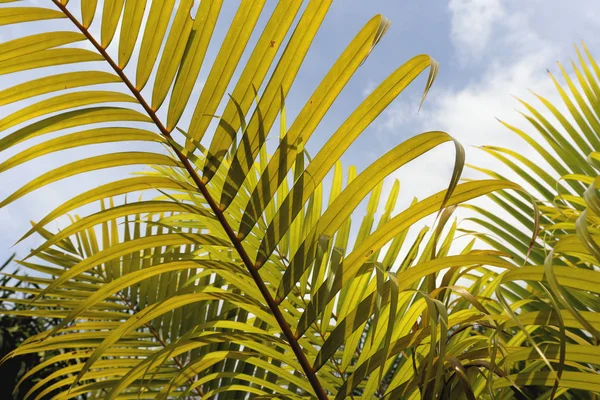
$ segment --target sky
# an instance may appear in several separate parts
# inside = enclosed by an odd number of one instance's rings
[[[487,168],[498,166],[475,147],[486,144],[502,146],[528,152],[519,140],[495,119],[499,118],[516,126],[527,127],[517,110],[522,110],[515,96],[536,104],[531,90],[555,102],[559,99],[546,72],[559,73],[557,61],[568,67],[570,60],[576,56],[573,46],[583,40],[592,53],[600,57],[600,6],[596,0],[579,0],[572,2],[561,0],[336,0],[331,8],[313,44],[286,102],[289,122],[296,115],[337,57],[362,26],[379,12],[392,21],[391,27],[342,93],[308,144],[309,153],[315,154],[324,142],[362,100],[388,75],[413,56],[422,53],[429,54],[440,63],[440,72],[421,110],[417,113],[426,74],[414,82],[363,134],[342,158],[345,165],[354,164],[360,171],[390,149],[413,135],[430,130],[446,131],[465,145],[468,163]],[[13,243],[28,229],[30,220],[38,220],[73,195],[124,174],[129,171],[108,171],[68,179],[35,192],[0,210],[0,261],[16,251],[21,257],[36,241],[29,240],[12,247]],[[399,208],[406,207],[415,196],[421,198],[447,187],[454,159],[452,145],[444,145],[393,174],[401,183]],[[79,153],[69,151],[47,156],[0,175],[0,197],[4,198],[23,184],[48,169],[78,158]],[[0,27],[0,42],[46,29],[51,25],[37,23],[14,27]],[[214,39],[225,36],[227,20],[233,15],[239,1],[225,0],[222,22],[218,27]],[[0,76],[0,90],[31,78],[33,73],[21,73],[14,76]],[[20,102],[7,107],[0,107],[0,119],[27,103]],[[31,144],[26,143],[0,155],[0,162]],[[31,0],[24,3],[48,7],[48,0]],[[208,70],[204,69],[195,88],[200,88]],[[51,229],[61,228],[66,222],[62,220],[49,225]],[[213,58],[219,48],[212,46],[206,59]],[[110,146],[100,146],[89,153],[114,148]],[[264,13],[273,7],[275,1],[268,1]],[[60,21],[60,29],[71,29],[66,22]],[[389,190],[392,180],[388,178],[385,190]],[[106,69],[105,65],[94,65],[98,69]]]

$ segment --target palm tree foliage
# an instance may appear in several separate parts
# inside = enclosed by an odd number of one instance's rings
[[[71,198],[37,222],[23,238],[40,234],[45,241],[20,263],[37,274],[20,278],[37,283],[27,310],[9,311],[14,314],[61,319],[59,325],[29,339],[7,357],[53,353],[21,380],[25,382],[56,363],[69,363],[38,381],[25,397],[39,400],[58,390],[57,400],[86,395],[103,398],[356,398],[511,398],[527,394],[513,385],[499,361],[513,345],[507,330],[519,329],[493,295],[502,278],[497,268],[518,271],[513,263],[494,250],[473,250],[473,242],[457,253],[449,251],[457,225],[449,222],[454,206],[501,189],[521,190],[518,185],[496,179],[458,183],[464,162],[463,148],[455,142],[456,162],[449,186],[399,212],[394,211],[399,192],[397,181],[387,199],[382,199],[382,179],[409,162],[453,138],[443,132],[425,132],[399,144],[361,172],[341,166],[340,157],[377,116],[418,76],[429,68],[425,95],[436,77],[437,63],[426,55],[415,56],[393,72],[340,125],[312,159],[303,148],[337,97],[390,25],[381,15],[372,18],[347,46],[288,128],[284,101],[332,1],[278,1],[261,29],[257,23],[266,1],[242,0],[222,44],[210,41],[224,1],[202,0],[192,16],[193,1],[84,0],[80,3],[52,0],[44,8],[6,4],[0,10],[1,25],[44,21],[45,32],[0,43],[0,73],[6,79],[23,70],[40,70],[43,76],[1,91],[2,106],[29,99],[29,104],[0,118],[0,150],[51,133],[56,137],[26,148],[0,164],[2,172],[41,156],[68,149],[79,149],[81,159],[42,173],[0,203],[2,207],[47,184],[76,175],[114,167],[149,164],[153,170],[107,183]],[[91,156],[83,150],[98,144],[140,142],[154,151],[117,151]],[[408,240],[408,230],[426,216],[438,214],[434,228]],[[46,230],[48,223],[69,213],[72,223],[57,233]],[[368,207],[354,235],[351,216],[365,199]],[[76,209],[95,202],[101,204],[99,211],[79,216]],[[212,64],[205,61],[209,44],[220,48]],[[271,155],[267,154],[266,141],[272,135],[280,140]],[[88,64],[102,60],[109,71],[89,71]],[[257,42],[246,52],[252,33],[259,29]],[[99,39],[88,30],[94,20],[99,27]],[[140,190],[154,195],[131,202]],[[201,71],[207,71],[205,83],[196,85]],[[518,293],[518,285],[506,284]]]
[[[523,331],[511,340],[514,353],[505,360],[507,368],[517,364],[523,371],[511,377],[517,385],[542,385],[551,387],[556,394],[569,390],[565,398],[588,398],[592,392],[600,392],[600,361],[598,313],[600,309],[600,253],[598,245],[600,205],[598,189],[600,164],[600,68],[584,45],[583,53],[577,48],[578,63],[571,62],[574,73],[570,74],[559,64],[563,84],[549,72],[563,105],[563,111],[542,96],[536,95],[544,109],[540,110],[520,99],[527,112],[522,114],[532,127],[532,134],[504,122],[503,124],[527,142],[541,164],[509,148],[487,146],[482,149],[506,165],[535,193],[541,214],[541,230],[535,245],[529,250],[523,241],[533,228],[531,204],[518,197],[505,192],[490,195],[490,199],[515,218],[504,220],[497,218],[489,210],[473,207],[481,215],[472,219],[495,234],[481,237],[496,248],[513,255],[513,259],[524,266],[503,275],[502,283],[523,282],[518,286],[502,285],[497,295],[510,305],[510,315]],[[481,170],[490,176],[503,179],[501,175],[489,170]],[[524,229],[515,228],[514,221],[521,222]]]

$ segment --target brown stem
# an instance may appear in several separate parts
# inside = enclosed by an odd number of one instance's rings
[[[227,220],[223,212],[209,193],[207,188],[198,175],[187,157],[171,144],[171,147],[210,206],[252,277],[254,281],[279,325],[319,400],[328,400],[327,395],[318,378],[302,349],[299,343],[260,275],[242,244]],[[105,50],[88,31],[70,12],[66,7],[57,0],[51,0],[84,35],[109,64],[136,98],[149,116],[157,126],[163,136],[171,138],[170,133],[162,123],[155,112],[145,100],[138,89],[133,85],[124,72],[112,59]]]

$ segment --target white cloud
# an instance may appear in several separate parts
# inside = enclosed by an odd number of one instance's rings
[[[535,92],[555,102],[559,100],[552,83],[545,72],[548,58],[545,54],[538,54],[523,59],[509,67],[499,65],[492,67],[475,82],[457,90],[447,88],[440,90],[426,101],[426,106],[417,117],[411,105],[415,103],[409,98],[395,103],[384,115],[378,127],[380,136],[398,131],[401,127],[411,123],[419,126],[416,131],[442,130],[449,133],[465,147],[467,158],[466,163],[492,169],[502,168],[501,164],[474,147],[485,145],[496,145],[522,151],[534,160],[537,156],[522,139],[499,123],[496,117],[525,130],[535,136],[525,120],[514,109],[524,109],[513,96],[519,97],[538,106],[533,94],[527,88],[535,89]],[[401,195],[400,208],[407,207],[414,195],[421,199],[445,188],[449,181],[454,163],[454,146],[449,143],[438,147],[401,169],[395,176],[401,180],[405,195]],[[462,177],[475,177],[474,172],[466,168]],[[508,171],[504,170],[507,177],[512,177]]]
[[[448,132],[465,146],[499,145],[520,151],[531,157],[536,157],[535,152],[527,146],[525,142],[498,122],[497,118],[516,126],[535,136],[532,128],[528,123],[516,110],[526,111],[516,98],[522,99],[540,109],[541,103],[530,90],[544,97],[554,104],[560,104],[560,97],[546,71],[548,69],[555,71],[555,76],[560,74],[554,63],[558,59],[566,60],[573,53],[566,38],[565,43],[547,40],[542,28],[533,24],[534,16],[521,7],[505,8],[503,13],[502,29],[498,29],[488,40],[512,45],[501,51],[492,46],[481,51],[486,60],[486,68],[482,71],[477,71],[466,86],[455,88],[439,88],[436,94],[429,98],[429,102],[423,111],[424,115],[419,120],[424,130],[439,129]],[[488,168],[497,167],[501,164],[494,164],[490,157],[472,148],[467,148],[467,162]],[[453,34],[457,28],[453,23]],[[388,119],[393,122],[393,116]]]
[[[488,44],[494,28],[495,24],[503,18],[505,14],[501,0],[450,0],[449,5],[449,9],[451,13],[452,39],[456,46],[467,55],[478,57]]]
[[[509,138],[514,136],[498,123],[495,118],[507,119],[514,123],[518,116],[514,108],[521,109],[519,103],[513,96],[533,101],[533,95],[528,92],[528,88],[546,96],[555,97],[552,83],[545,72],[545,67],[548,63],[548,58],[544,52],[522,59],[510,66],[500,65],[490,68],[478,81],[459,90],[446,90],[433,101],[434,105],[430,109],[426,124],[446,130],[462,142],[469,145],[502,144],[506,145],[512,142]]]
[[[379,136],[393,133],[403,126],[417,126],[416,131],[441,130],[448,132],[466,147],[467,163],[502,172],[509,179],[517,178],[501,164],[473,146],[498,145],[515,150],[543,166],[543,161],[523,140],[498,122],[498,118],[522,129],[535,138],[535,130],[516,110],[527,111],[514,97],[525,100],[541,111],[544,107],[529,89],[542,96],[566,112],[559,95],[546,72],[548,67],[558,79],[561,71],[555,66],[556,59],[568,66],[568,59],[575,55],[571,45],[589,31],[584,12],[577,18],[570,14],[565,29],[571,36],[555,37],[549,28],[560,15],[545,13],[541,22],[527,6],[508,1],[501,2],[493,0],[452,0],[449,6],[452,17],[452,36],[456,46],[455,54],[462,62],[468,49],[468,56],[485,59],[485,68],[471,66],[467,63],[459,62],[469,79],[468,83],[461,85],[455,81],[445,87],[436,85],[419,116],[407,112],[411,99],[401,99],[386,112],[379,123]],[[452,146],[444,145],[400,170],[395,175],[401,182],[401,209],[407,206],[414,195],[421,199],[443,189],[448,183],[454,159]],[[463,177],[484,177],[470,170],[465,170]],[[491,201],[479,200],[479,205],[493,209]],[[465,209],[457,213],[460,219],[470,215]],[[557,8],[558,1],[547,1],[546,6]],[[546,112],[542,112],[552,122],[556,121]],[[392,187],[389,181],[387,191]],[[600,30],[596,28],[596,36]]]

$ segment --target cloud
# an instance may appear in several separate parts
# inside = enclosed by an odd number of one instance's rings
[[[530,88],[538,93],[551,97],[555,97],[552,83],[545,71],[548,59],[545,54],[541,53],[520,60],[510,67],[502,65],[492,68],[482,75],[480,80],[459,90],[445,90],[433,101],[434,105],[430,110],[424,124],[441,128],[450,132],[458,139],[470,145],[499,144],[510,144],[508,131],[497,122],[496,117],[516,123],[518,116],[514,108],[522,108],[513,96],[534,102],[533,95],[527,91]]]
[[[482,54],[486,60],[486,67],[478,72],[476,68],[467,68],[472,75],[468,84],[456,87],[441,87],[428,101],[422,112],[424,115],[416,121],[423,130],[441,129],[449,133],[464,145],[470,147],[467,151],[467,162],[488,168],[499,167],[484,152],[474,150],[471,146],[498,145],[518,150],[531,157],[537,156],[521,139],[498,122],[497,118],[516,126],[535,136],[531,126],[516,110],[525,111],[517,99],[522,99],[539,109],[541,104],[534,93],[542,96],[554,104],[561,104],[561,99],[546,71],[551,68],[558,78],[560,71],[555,66],[555,60],[560,59],[564,60],[574,52],[566,49],[567,43],[545,40],[540,29],[532,23],[533,16],[519,8],[512,10],[504,9],[503,28],[487,39],[496,42],[501,40],[514,46],[499,52],[493,47],[484,49]],[[392,123],[397,116],[392,113],[383,124]],[[466,36],[468,32],[463,30],[458,36]],[[457,25],[453,23],[453,34],[456,34]]]
[[[545,69],[550,69],[559,80],[560,72],[555,63],[557,59],[568,66],[568,58],[575,55],[571,45],[590,30],[584,12],[577,19],[570,15],[565,30],[570,36],[554,37],[548,28],[557,14],[544,14],[545,20],[540,21],[528,7],[507,1],[452,0],[448,5],[452,18],[451,33],[455,47],[454,56],[459,62],[458,74],[464,74],[468,80],[455,79],[443,85],[436,84],[419,115],[409,112],[415,99],[401,98],[383,115],[377,126],[379,138],[415,126],[414,132],[441,130],[448,132],[466,147],[467,163],[501,172],[509,179],[519,179],[498,161],[474,147],[484,145],[499,145],[519,152],[540,165],[545,162],[522,139],[498,122],[498,118],[522,129],[535,138],[535,129],[515,110],[526,111],[516,98],[523,99],[541,111],[544,107],[530,90],[542,96],[557,106],[564,113],[569,114]],[[451,145],[444,145],[399,170],[394,176],[401,181],[401,196],[398,211],[407,207],[414,196],[422,199],[445,188],[448,184],[455,156]],[[466,56],[479,58],[486,61],[484,65],[463,62]],[[483,207],[494,211],[494,205],[488,200],[481,199],[476,202]],[[482,174],[466,169],[462,177],[483,178]],[[473,214],[465,210],[458,210],[458,218],[465,218]],[[556,10],[558,1],[548,1],[545,5]],[[542,112],[553,124],[556,120],[547,112]],[[391,190],[391,179],[384,190]],[[597,27],[592,39],[600,33]],[[472,228],[470,223],[461,227]]]
[[[378,124],[378,138],[397,131],[408,124],[417,126],[414,132],[441,130],[449,133],[465,147],[467,163],[482,167],[498,170],[504,166],[476,147],[484,145],[496,145],[518,150],[527,154],[529,158],[536,159],[537,155],[522,139],[502,125],[496,118],[501,119],[521,128],[535,136],[525,120],[514,109],[524,109],[513,96],[522,98],[538,107],[539,103],[528,88],[556,103],[560,100],[551,81],[545,72],[547,57],[541,53],[521,60],[510,67],[499,66],[490,68],[475,82],[459,89],[443,88],[430,98],[418,116],[414,111],[414,99],[409,97],[393,104]],[[406,194],[401,196],[400,209],[408,206],[414,195],[421,199],[445,188],[448,184],[454,164],[454,146],[449,143],[438,147],[402,168],[395,175],[401,182]],[[483,177],[469,169],[465,169],[463,177]],[[515,178],[504,168],[505,175],[510,178]]]
[[[472,57],[478,58],[486,47],[489,41],[495,26],[504,16],[505,12],[501,0],[450,0],[449,5],[449,10],[451,14],[451,36],[456,47],[466,54]]]

